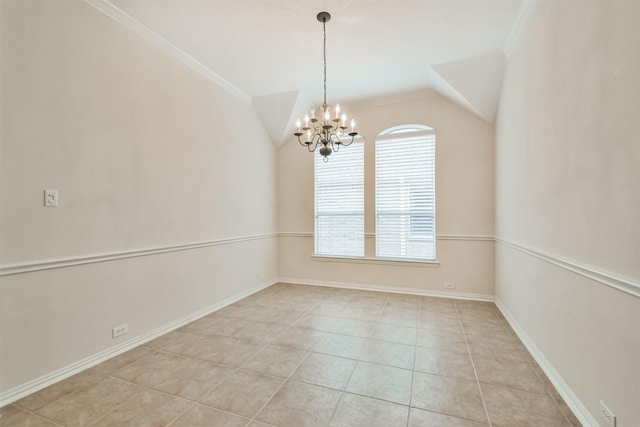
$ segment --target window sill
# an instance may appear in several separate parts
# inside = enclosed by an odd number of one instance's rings
[[[311,257],[313,261],[330,262],[355,263],[384,265],[403,266],[430,268],[438,268],[440,264],[438,260],[426,260],[404,259],[389,258],[367,257],[342,257],[334,256],[312,255]]]

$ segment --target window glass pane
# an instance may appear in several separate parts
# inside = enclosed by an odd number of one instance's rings
[[[318,150],[314,153],[315,165],[315,254],[320,255],[343,256],[364,256],[364,144],[361,140],[357,140],[347,147],[341,147],[339,151],[331,154],[328,161],[324,162]]]
[[[435,133],[421,129],[406,130],[395,130],[387,135],[380,136],[376,141],[376,254],[378,257],[435,260]]]

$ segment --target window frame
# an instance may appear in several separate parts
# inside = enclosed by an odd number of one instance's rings
[[[375,256],[380,259],[403,260],[419,262],[437,262],[436,211],[436,130],[429,126],[413,124],[406,124],[389,128],[379,133],[375,141],[375,205]],[[417,189],[411,188],[416,185],[409,182],[402,183],[397,191],[401,200],[403,193],[407,194],[406,199],[402,204],[408,204],[408,209],[399,207],[398,211],[381,208],[382,203],[388,203],[393,197],[387,197],[382,201],[384,194],[389,195],[390,189],[380,190],[380,185],[386,186],[390,185],[390,178],[385,182],[385,177],[380,177],[393,171],[392,164],[386,165],[390,168],[382,172],[382,165],[387,159],[378,158],[381,144],[397,142],[410,144],[410,141],[421,137],[425,137],[425,143],[432,144],[426,147],[425,158],[425,165],[429,172]],[[399,230],[398,237],[392,233],[383,233],[380,229],[386,227],[380,218],[397,216]],[[418,192],[422,192],[427,207],[432,206],[423,214],[413,207],[414,203],[421,198],[411,196]],[[431,230],[426,230],[421,233],[415,233],[415,226],[416,213],[422,217],[426,227],[430,226]],[[417,247],[426,252],[424,256],[416,256]],[[394,252],[393,243],[397,243],[399,247],[393,255],[389,257],[389,252]],[[397,179],[409,179],[413,176],[401,177],[396,176]],[[406,255],[400,253],[412,252],[411,246],[414,252]],[[421,245],[416,243],[421,241],[425,243]],[[402,135],[407,137],[403,142]]]
[[[365,254],[364,217],[365,217],[365,197],[364,166],[365,156],[364,149],[365,149],[363,137],[356,137],[352,144],[340,147],[340,151],[333,152],[326,163],[317,149],[313,154],[314,159],[314,257],[359,258],[363,258]],[[358,153],[352,153],[360,156],[358,173],[360,173],[359,184],[354,184],[360,186],[359,197],[361,201],[359,205],[359,209],[351,209],[332,211],[321,207],[319,211],[320,200],[319,199],[319,183],[321,189],[323,183],[319,181],[320,176],[318,167],[336,168],[335,164],[345,160],[345,154],[354,149],[358,149]],[[357,230],[358,242],[356,248],[360,251],[350,250],[342,252],[336,251],[328,251],[322,248],[327,246],[323,242],[323,236],[327,232],[324,230],[319,230],[319,221],[320,217],[347,217],[360,218],[360,225]],[[347,159],[351,164],[353,159]],[[352,231],[347,228],[345,232]],[[339,180],[338,185],[343,184]],[[323,173],[328,173],[326,169]],[[353,170],[352,166],[349,170]],[[327,197],[325,201],[330,199]],[[350,200],[347,204],[351,204]]]

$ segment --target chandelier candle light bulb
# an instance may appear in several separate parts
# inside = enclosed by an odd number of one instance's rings
[[[304,127],[300,127],[301,124],[298,118],[296,124],[297,130],[294,134],[297,138],[300,145],[307,148],[309,152],[314,152],[320,146],[320,153],[324,158],[324,162],[328,161],[328,156],[333,152],[338,152],[341,146],[346,146],[351,145],[358,134],[355,130],[355,120],[351,119],[351,131],[346,133],[347,129],[346,122],[347,117],[345,112],[340,117],[340,106],[336,103],[335,110],[335,118],[331,118],[330,107],[326,101],[326,24],[332,16],[327,12],[319,12],[316,19],[323,24],[323,85],[322,124],[317,124],[319,120],[315,118],[315,110],[312,106],[311,113],[311,119],[307,113],[304,118]],[[308,139],[304,142],[300,137],[304,135],[305,131]]]

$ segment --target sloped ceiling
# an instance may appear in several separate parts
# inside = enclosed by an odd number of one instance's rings
[[[304,115],[311,105],[320,106],[322,98],[322,24],[316,20],[317,13],[326,10],[333,15],[327,26],[327,95],[329,103],[362,101],[415,91],[433,90],[459,104],[492,124],[495,118],[506,61],[504,51],[516,29],[519,19],[530,0],[435,0],[431,1],[385,0],[376,1],[358,0],[323,1],[319,0],[136,0],[84,0],[154,43],[245,102],[252,103],[276,147],[290,138],[296,117]]]

